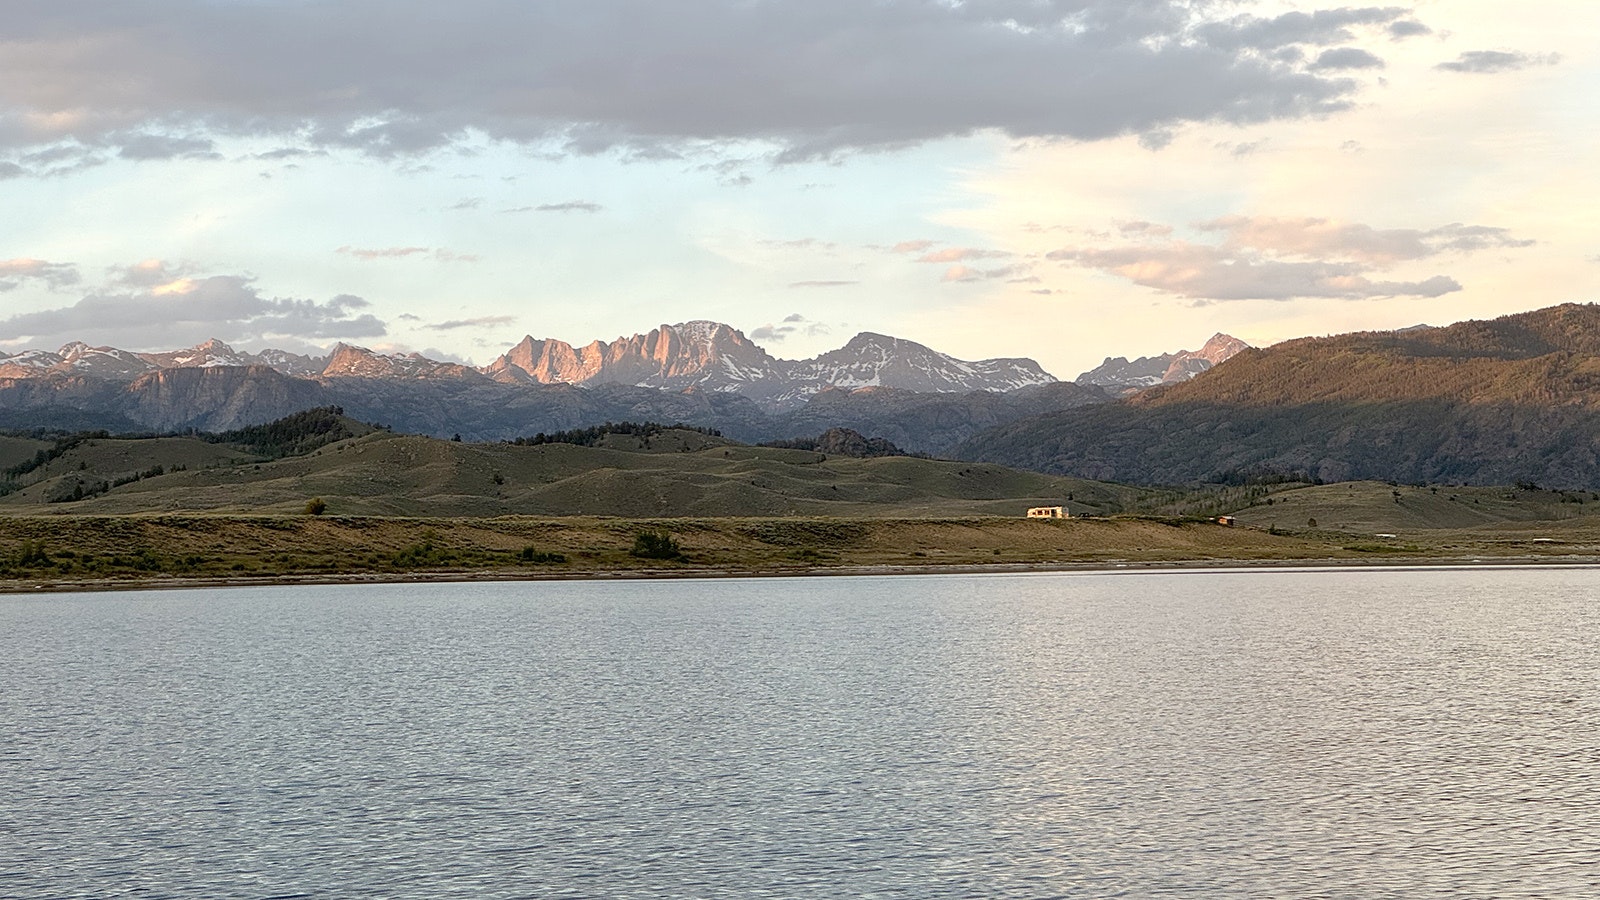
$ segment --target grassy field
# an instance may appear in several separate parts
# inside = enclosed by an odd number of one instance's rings
[[[887,518],[744,517],[637,519],[592,517],[394,518],[390,517],[145,515],[129,516],[27,517],[0,519],[0,590],[71,589],[141,583],[179,585],[188,582],[256,582],[288,577],[333,580],[420,577],[587,577],[625,575],[767,574],[967,568],[1045,568],[1289,562],[1376,563],[1469,561],[1588,561],[1600,559],[1600,521],[1586,519],[1555,523],[1506,523],[1480,529],[1439,529],[1376,538],[1309,528],[1291,532],[1222,526],[1201,520],[1128,517],[1041,521],[997,517]],[[633,554],[641,532],[666,536],[682,556],[644,559]]]
[[[516,577],[895,570],[901,567],[1051,567],[1315,561],[1354,562],[1600,559],[1600,495],[1532,488],[1413,487],[1367,482],[1326,485],[1285,484],[1155,489],[1055,477],[992,465],[898,457],[863,459],[741,445],[692,431],[605,435],[596,446],[471,444],[367,430],[301,455],[278,458],[263,450],[187,437],[89,438],[58,443],[0,439],[0,460],[23,469],[0,497],[0,589],[287,578]],[[1065,505],[1078,519],[1028,522],[1020,516],[1030,505]],[[635,555],[640,534],[656,535],[679,551],[653,557]],[[1240,525],[1229,529],[1207,519],[1234,512]],[[310,499],[321,498],[324,514],[307,514]],[[42,449],[50,459],[30,465]]]
[[[1350,482],[1293,488],[1255,499],[1234,512],[1240,524],[1263,528],[1333,530],[1357,534],[1408,533],[1420,531],[1478,529],[1510,523],[1551,523],[1600,517],[1600,494],[1583,491],[1557,491],[1511,487],[1417,487],[1374,482]]]
[[[91,515],[173,512],[289,514],[301,511],[310,497],[322,497],[330,514],[442,517],[519,515],[708,516],[812,515],[891,516],[1019,515],[1030,505],[1067,505],[1075,514],[1105,514],[1124,510],[1152,492],[1141,489],[1019,471],[993,465],[894,457],[858,459],[804,451],[749,447],[689,432],[672,432],[649,441],[613,434],[603,446],[472,444],[379,432],[333,444],[304,456],[273,460],[231,446],[187,438],[89,440],[27,476],[16,491],[0,499],[0,514]],[[106,490],[73,500],[75,487],[109,485]],[[160,466],[162,474],[132,478]]]
[[[753,518],[741,517],[646,519],[507,517],[483,518],[294,517],[159,515],[128,517],[31,517],[0,520],[0,578],[17,582],[189,578],[258,578],[291,575],[387,575],[416,572],[493,572],[528,575],[576,575],[588,573],[806,571],[818,568],[1102,564],[1211,560],[1315,559],[1356,553],[1342,551],[1324,541],[1193,521],[1137,519],[1088,519],[1049,521],[985,517],[927,518]],[[683,553],[678,559],[649,559],[632,555],[639,533],[666,534]]]

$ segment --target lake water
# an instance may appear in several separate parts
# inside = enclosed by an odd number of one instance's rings
[[[530,897],[1574,897],[1600,894],[1600,570],[1566,569],[1027,575],[301,587],[0,598],[0,897]]]

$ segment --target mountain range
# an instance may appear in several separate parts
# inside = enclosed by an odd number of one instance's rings
[[[31,351],[0,359],[0,428],[104,429],[115,431],[224,430],[275,419],[307,408],[337,405],[358,419],[413,433],[494,441],[615,421],[685,422],[749,442],[816,437],[832,428],[848,428],[913,451],[1092,479],[1151,484],[1370,479],[1418,484],[1536,484],[1566,488],[1600,487],[1600,305],[1570,304],[1484,321],[1295,340],[1256,350],[1221,334],[1196,351],[1108,362],[1072,382],[1058,381],[1029,360],[962,361],[909,341],[868,333],[811,360],[776,360],[735,330],[715,323],[688,323],[582,348],[529,338],[484,368],[341,345],[323,359],[280,353],[243,354],[215,341],[187,350],[150,354],[72,344],[53,354]]]
[[[298,378],[490,379],[505,384],[625,385],[679,391],[692,388],[740,394],[770,409],[792,409],[823,390],[878,387],[921,393],[1005,392],[1058,381],[1030,358],[1006,358],[964,361],[912,341],[870,332],[859,333],[841,348],[806,360],[779,360],[732,327],[708,320],[659,326],[647,333],[575,347],[561,340],[527,337],[483,368],[433,360],[416,353],[385,354],[340,342],[325,358],[269,349],[258,354],[237,350],[215,339],[191,348],[161,352],[134,352],[73,342],[54,352],[29,350],[11,356],[0,352],[0,378],[14,379],[59,376],[128,381],[165,368],[263,367]],[[1199,351],[1182,351],[1130,361],[1118,356],[1075,380],[1119,392],[1184,380],[1224,360],[1248,345],[1219,333]]]
[[[1547,487],[1588,488],[1600,485],[1600,305],[1567,304],[1486,321],[1302,339],[1242,352],[1197,379],[1150,389],[1122,401],[1020,419],[968,438],[951,452],[961,457],[1083,477],[1142,483],[1279,479],[1338,481],[1373,479],[1418,484],[1540,484]]]
[[[839,349],[805,360],[779,360],[728,325],[697,320],[581,347],[528,337],[483,368],[431,359],[419,354],[387,354],[340,343],[325,358],[271,350],[249,354],[216,340],[182,350],[142,353],[72,342],[54,353],[35,350],[0,357],[0,427],[130,430],[224,430],[266,421],[312,406],[340,405],[356,416],[406,431],[490,441],[620,420],[682,421],[715,428],[746,441],[812,436],[833,427],[856,428],[919,452],[943,453],[971,434],[1017,418],[1110,399],[1098,386],[1060,382],[1029,359],[961,360],[915,342],[876,333],[860,333]]]
[[[139,353],[73,342],[54,352],[31,350],[11,356],[0,354],[0,378],[33,378],[57,375],[128,381],[158,370],[177,368],[265,367],[286,375],[307,378],[487,379],[506,384],[624,385],[679,391],[691,388],[740,394],[770,408],[794,407],[813,394],[832,388],[886,387],[917,392],[1006,391],[1058,381],[1031,359],[960,360],[912,341],[864,331],[841,348],[809,360],[779,360],[732,327],[706,320],[659,326],[648,333],[575,347],[560,340],[528,337],[483,368],[433,360],[418,354],[384,354],[340,342],[327,357],[305,356],[272,349],[256,354],[239,351],[216,339],[189,349],[154,353]]]
[[[33,350],[0,357],[0,427],[106,428],[112,430],[228,429],[269,420],[314,405],[339,404],[358,416],[410,432],[498,440],[625,419],[693,422],[751,441],[814,435],[835,427],[855,428],[919,452],[944,453],[965,437],[1019,418],[1110,399],[1100,384],[1122,391],[1129,386],[1107,377],[1094,384],[1062,383],[1030,359],[961,360],[911,341],[865,331],[838,349],[807,360],[778,360],[737,330],[716,322],[694,321],[579,347],[529,336],[483,368],[430,359],[419,354],[387,354],[341,343],[323,358],[271,349],[251,354],[215,340],[181,350],[141,353],[74,342],[52,352]]]

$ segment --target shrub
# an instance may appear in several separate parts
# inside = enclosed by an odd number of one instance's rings
[[[327,511],[327,504],[321,497],[313,497],[306,502],[304,509],[305,514],[311,516],[321,516]]]
[[[633,547],[630,552],[634,557],[665,560],[678,559],[683,556],[680,545],[665,531],[647,531],[636,534]]]
[[[536,564],[549,564],[564,563],[568,560],[564,554],[540,551],[531,545],[523,548],[518,555],[519,560],[525,563]]]

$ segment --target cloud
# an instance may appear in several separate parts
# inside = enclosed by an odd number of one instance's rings
[[[1376,275],[1399,264],[1447,255],[1526,247],[1534,242],[1515,238],[1506,229],[1455,223],[1432,229],[1384,229],[1327,219],[1230,216],[1194,225],[1196,233],[1216,236],[1215,244],[1176,239],[1158,230],[1136,230],[1124,234],[1142,241],[1111,247],[1066,247],[1047,254],[1048,259],[1117,275],[1144,286],[1198,301],[1249,300],[1286,300],[1300,298],[1366,299],[1402,296],[1436,297],[1462,289],[1458,281],[1442,274],[1418,280],[1390,280]]]
[[[961,265],[953,265],[946,269],[939,280],[946,283],[954,283],[973,282],[1005,278],[1009,279],[1025,271],[1025,267],[1011,266],[983,270]]]
[[[847,286],[859,284],[859,281],[849,280],[805,280],[790,283],[789,288],[829,288]]]
[[[1507,229],[1454,223],[1430,230],[1406,229],[1377,229],[1367,224],[1342,222],[1323,218],[1288,218],[1229,216],[1196,225],[1199,231],[1224,233],[1226,247],[1232,250],[1247,249],[1308,258],[1336,258],[1358,261],[1370,266],[1388,266],[1402,261],[1424,259],[1448,252],[1467,252],[1495,248],[1511,249],[1531,246],[1534,241],[1515,239]]]
[[[802,238],[789,240],[779,240],[765,239],[758,241],[759,244],[780,249],[819,249],[830,250],[835,248],[837,244],[816,238]]]
[[[1406,19],[1392,22],[1387,29],[1393,39],[1400,40],[1411,37],[1432,34],[1432,29],[1426,25],[1415,20]]]
[[[935,263],[939,264],[973,260],[1005,258],[1014,255],[1007,251],[959,247],[954,247],[927,253],[917,258],[915,262],[924,263]]]
[[[137,160],[201,159],[220,159],[221,155],[216,152],[214,141],[199,137],[182,137],[145,133],[115,137],[115,143],[119,144],[118,155],[124,159]]]
[[[502,210],[503,213],[547,212],[573,212],[598,213],[605,208],[597,203],[586,201],[568,201],[566,202],[511,208]]]
[[[7,52],[0,56],[0,146],[19,154],[57,145],[74,149],[85,165],[109,155],[152,159],[207,155],[216,141],[232,137],[271,139],[313,152],[346,149],[382,158],[410,158],[484,137],[573,155],[621,149],[631,158],[658,159],[763,141],[778,161],[823,158],[850,151],[887,150],[990,130],[1011,136],[1087,140],[1162,133],[1192,121],[1249,124],[1322,115],[1349,107],[1360,85],[1316,71],[1283,47],[1340,45],[1361,29],[1393,29],[1410,15],[1401,8],[1343,8],[1215,20],[1220,4],[1187,0],[888,0],[705,0],[687,5],[645,0],[456,0],[350,0],[338,3],[219,3],[212,0],[73,4],[28,0],[6,9]],[[18,158],[9,161],[36,175],[45,171]]]
[[[381,248],[359,248],[347,245],[337,248],[336,253],[350,256],[359,260],[368,261],[425,256],[440,262],[477,262],[481,260],[480,256],[473,254],[462,254],[443,248],[438,249],[412,246]]]
[[[1381,58],[1368,51],[1353,47],[1342,47],[1324,51],[1309,65],[1311,69],[1317,71],[1333,71],[1384,68],[1385,64]]]
[[[1290,12],[1271,18],[1242,15],[1220,22],[1201,26],[1199,33],[1213,46],[1234,49],[1274,49],[1300,44],[1319,46],[1346,43],[1354,39],[1353,27],[1388,26],[1392,30],[1396,22],[1409,15],[1409,10],[1397,7],[1373,8],[1375,7],[1319,10],[1312,12]]]
[[[18,258],[0,261],[0,293],[17,289],[26,281],[39,281],[52,290],[67,288],[80,282],[80,276],[76,267],[68,263],[53,263],[33,258]]]
[[[447,208],[451,211],[464,211],[477,210],[482,204],[485,198],[479,197],[474,197],[470,198],[465,198]]]
[[[921,253],[938,244],[938,241],[923,239],[917,239],[900,242],[888,248],[889,252],[900,254]]]
[[[1436,297],[1462,288],[1454,279],[1438,275],[1420,282],[1374,281],[1364,275],[1362,267],[1354,263],[1285,261],[1238,254],[1216,247],[1179,242],[1155,246],[1141,246],[1107,249],[1065,249],[1048,254],[1051,259],[1073,263],[1120,276],[1141,285],[1195,300],[1283,300],[1306,298],[1370,299],[1397,296]]]
[[[383,336],[387,325],[364,310],[371,305],[362,298],[343,294],[324,301],[264,296],[248,276],[220,275],[171,278],[175,270],[160,264],[143,264],[113,273],[113,278],[98,290],[65,307],[18,314],[0,320],[0,341],[12,345],[26,341],[52,347],[74,339],[138,349],[142,347],[165,348],[215,337],[239,343],[278,338],[306,341]],[[128,277],[148,282],[141,286],[130,283]]]
[[[794,333],[802,333],[808,336],[816,336],[828,334],[832,331],[826,324],[812,320],[799,313],[792,313],[784,318],[780,324],[765,324],[750,331],[748,336],[754,341],[781,342]]]
[[[1559,54],[1531,54],[1520,52],[1494,51],[1468,51],[1460,54],[1456,60],[1438,64],[1437,69],[1454,72],[1478,74],[1491,74],[1521,70],[1531,67],[1557,64],[1561,58]]]
[[[464,328],[483,328],[496,327],[516,322],[516,317],[507,315],[496,315],[468,319],[452,320],[422,326],[428,330],[443,331],[454,330]]]
[[[393,258],[402,258],[411,256],[429,254],[432,248],[424,247],[357,248],[348,245],[339,247],[335,252],[341,254],[348,255],[363,260],[369,260]]]
[[[1118,223],[1117,227],[1120,232],[1125,235],[1154,236],[1164,236],[1169,235],[1174,231],[1171,226],[1154,223],[1142,220],[1134,220]]]

